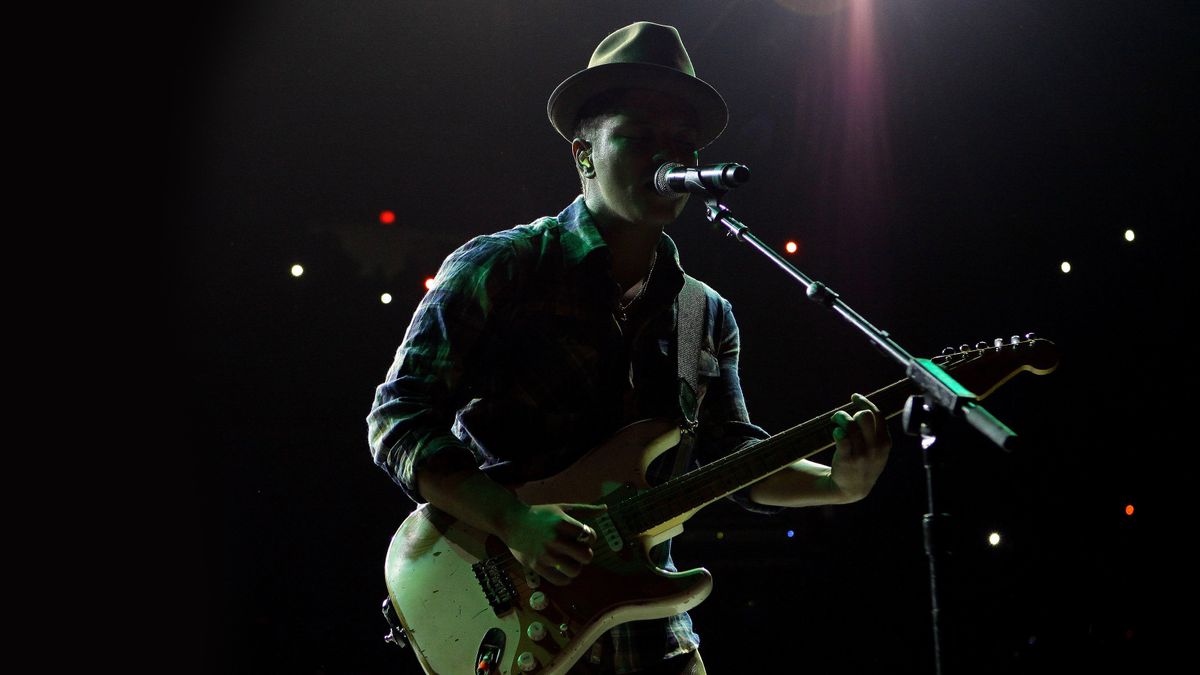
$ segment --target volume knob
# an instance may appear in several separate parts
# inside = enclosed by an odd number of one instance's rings
[[[530,652],[523,652],[517,657],[516,664],[518,668],[521,672],[529,672],[535,669],[538,665],[535,656]]]
[[[529,599],[529,603],[531,608],[536,611],[542,611],[548,606],[548,602],[544,592],[539,591],[532,593]]]
[[[529,638],[536,642],[545,638],[546,634],[546,628],[541,622],[535,621],[528,625],[526,632]]]

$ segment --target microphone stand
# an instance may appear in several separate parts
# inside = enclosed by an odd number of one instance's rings
[[[689,190],[705,195],[707,220],[726,226],[727,234],[755,248],[795,280],[805,286],[808,298],[837,314],[868,337],[871,342],[905,369],[906,374],[923,393],[908,398],[903,417],[905,433],[920,436],[926,473],[928,510],[922,521],[926,554],[928,558],[935,671],[939,675],[946,675],[945,665],[956,663],[943,655],[954,654],[953,641],[947,646],[941,627],[947,624],[945,607],[939,599],[938,573],[949,554],[948,514],[942,510],[934,484],[946,448],[937,446],[937,435],[951,418],[960,419],[1004,450],[1011,451],[1017,444],[1017,434],[977,403],[979,398],[929,359],[916,358],[892,339],[886,331],[879,330],[846,304],[837,293],[824,284],[808,277],[750,232],[748,227],[732,216],[730,210],[719,201],[726,191],[688,179]]]

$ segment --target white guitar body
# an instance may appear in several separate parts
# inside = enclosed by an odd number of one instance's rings
[[[594,561],[568,586],[560,587],[544,581],[509,558],[507,548],[497,539],[424,504],[407,517],[391,541],[386,563],[386,577],[392,602],[426,672],[444,675],[474,675],[481,644],[494,628],[504,635],[496,673],[507,674],[529,672],[556,675],[568,671],[608,629],[628,621],[668,617],[696,606],[711,592],[712,576],[704,569],[673,573],[654,567],[646,557],[650,547],[680,532],[688,514],[650,534],[631,540],[621,540],[607,516],[589,522],[601,534]],[[525,503],[594,503],[649,487],[644,476],[652,460],[678,443],[680,431],[671,421],[650,420],[631,424],[558,475],[516,487],[515,492]],[[498,573],[506,577],[515,592],[507,608],[495,609],[473,566],[487,559],[507,560]],[[519,669],[516,658],[527,652],[536,664],[530,672]],[[528,635],[531,623],[541,623],[546,635],[536,641]],[[532,594],[542,592],[548,604],[537,611],[530,604]]]
[[[833,444],[831,411],[652,488],[646,483],[647,470],[653,460],[678,443],[681,433],[672,421],[649,420],[631,424],[554,477],[511,487],[525,503],[605,503],[609,510],[587,521],[600,534],[593,560],[570,585],[560,587],[544,582],[517,563],[503,543],[430,506],[419,507],[402,523],[389,548],[385,570],[391,601],[425,671],[442,675],[475,675],[479,655],[489,654],[490,673],[509,675],[521,672],[560,675],[578,663],[585,669],[584,653],[609,629],[627,621],[667,617],[694,607],[710,594],[713,579],[704,568],[669,574],[648,562],[648,549],[682,531],[682,524],[702,507]],[[1053,342],[1029,337],[937,357],[930,362],[954,373],[956,378],[982,398],[1019,372],[1051,373],[1058,364]],[[901,380],[869,396],[890,417],[900,413],[908,396],[918,392],[909,380]],[[852,404],[836,409],[854,413]]]

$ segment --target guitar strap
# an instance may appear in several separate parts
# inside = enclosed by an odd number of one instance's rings
[[[699,368],[701,331],[705,321],[706,295],[701,283],[685,273],[684,278],[685,283],[676,300],[677,329],[676,334],[680,410],[682,414],[680,443],[677,448],[674,465],[669,477],[677,476],[685,471],[691,459],[698,424],[699,390]]]

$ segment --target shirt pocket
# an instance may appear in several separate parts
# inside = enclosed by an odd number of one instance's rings
[[[701,377],[715,378],[720,376],[720,366],[719,361],[716,356],[706,349],[702,348],[700,352],[699,365],[699,373]]]

